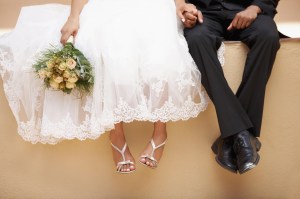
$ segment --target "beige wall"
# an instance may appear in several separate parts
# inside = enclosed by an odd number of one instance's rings
[[[157,170],[151,170],[138,164],[136,173],[128,175],[115,174],[107,133],[95,141],[65,141],[55,146],[44,145],[40,144],[34,145],[25,142],[17,135],[15,122],[4,95],[2,83],[0,79],[0,199],[180,199],[300,199],[300,158],[299,154],[300,148],[299,142],[300,138],[299,130],[300,107],[300,40],[293,41],[283,41],[268,86],[261,140],[263,144],[260,154],[261,160],[257,168],[243,175],[235,175],[228,172],[216,164],[210,145],[218,135],[218,128],[214,109],[212,105],[197,118],[186,122],[168,123],[169,137],[164,156]],[[226,47],[226,64],[224,67],[225,73],[234,91],[239,83],[246,54],[246,48],[239,43],[228,43]],[[137,157],[151,135],[152,124],[135,122],[125,125],[126,135],[133,155]],[[0,15],[2,16],[3,5],[11,0],[4,1],[0,0]],[[0,29],[7,18],[0,17]],[[15,17],[13,12],[7,11],[7,16]],[[11,7],[11,11],[19,8]],[[12,26],[8,22],[6,27]]]
[[[49,3],[60,3],[67,4],[72,1],[70,0],[0,0],[0,28],[4,29],[8,29],[12,28],[15,24],[19,13],[22,6],[26,6],[31,5]]]
[[[138,164],[136,173],[128,175],[115,174],[107,133],[95,141],[65,141],[55,146],[44,145],[40,144],[34,145],[25,142],[17,135],[15,122],[3,93],[2,83],[0,83],[0,199],[7,199],[200,199],[300,199],[300,156],[299,133],[300,125],[299,121],[300,115],[300,40],[295,41],[283,41],[275,64],[273,73],[268,86],[261,140],[263,144],[260,154],[261,158],[260,164],[253,170],[243,175],[234,175],[218,166],[210,149],[210,145],[218,135],[218,128],[213,106],[211,104],[208,109],[197,118],[186,122],[168,123],[169,137],[164,156],[157,170],[151,170]],[[226,58],[225,73],[233,89],[236,89],[241,75],[246,49],[239,43],[226,44]],[[127,138],[134,156],[138,156],[151,135],[152,127],[150,123],[136,123],[125,125]]]

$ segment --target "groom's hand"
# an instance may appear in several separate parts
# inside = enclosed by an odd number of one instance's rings
[[[185,18],[185,21],[183,23],[184,27],[187,28],[193,28],[196,24],[197,22],[202,23],[203,23],[203,16],[201,12],[202,11],[197,11],[196,15],[195,13],[186,12],[183,14]]]
[[[262,12],[260,8],[258,6],[252,5],[251,5],[244,10],[236,14],[233,20],[229,26],[228,26],[227,30],[231,30],[236,29],[241,30],[239,29],[244,29],[250,26],[255,19],[257,18],[258,14]]]
[[[183,2],[181,2],[176,4],[177,14],[178,16],[181,20],[185,28],[190,28],[194,27],[198,20],[200,22],[198,23],[203,23],[203,17],[201,12],[197,10],[196,6],[195,5]]]

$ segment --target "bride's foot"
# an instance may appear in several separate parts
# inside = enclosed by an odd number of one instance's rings
[[[113,131],[115,131],[114,129],[110,134],[110,139],[112,147],[113,157],[116,167],[118,173],[130,173],[134,171],[135,171],[135,162],[133,156],[132,156],[125,140],[125,139],[124,135],[121,135]]]
[[[164,147],[165,144],[167,139],[167,135],[165,131],[164,133],[158,135],[154,135],[150,142],[148,143],[141,156],[140,157],[139,162],[148,167],[153,169],[157,168],[158,163],[162,156],[163,155]]]

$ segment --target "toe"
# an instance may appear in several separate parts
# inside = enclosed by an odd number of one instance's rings
[[[152,167],[154,166],[153,161],[150,162],[150,163],[151,168]]]
[[[123,172],[126,172],[128,168],[127,169],[127,165],[124,165],[123,168]]]
[[[131,171],[135,170],[135,166],[134,165],[130,165],[130,169]]]
[[[129,164],[127,166],[127,172],[131,171],[131,168]]]
[[[148,159],[146,162],[146,165],[150,166],[150,161]]]
[[[141,158],[140,160],[142,163],[146,163],[146,159],[145,158]]]
[[[125,166],[125,171],[128,172],[130,171],[130,168],[128,164],[126,165]]]

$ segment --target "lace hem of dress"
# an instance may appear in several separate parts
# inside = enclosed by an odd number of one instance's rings
[[[150,113],[145,112],[146,107],[142,106],[135,108],[130,107],[126,102],[121,100],[119,104],[113,113],[104,113],[105,117],[103,120],[87,114],[85,120],[79,125],[74,124],[70,116],[67,116],[64,120],[55,123],[46,118],[36,120],[34,118],[26,122],[18,122],[18,132],[23,139],[32,143],[55,144],[63,140],[69,140],[74,139],[83,140],[90,139],[95,140],[102,134],[114,128],[114,124],[121,122],[129,123],[135,121],[147,121],[154,122],[159,121],[164,122],[184,120],[197,117],[199,113],[205,110],[208,105],[204,91],[201,96],[201,103],[194,103],[189,96],[184,105],[179,108],[174,105],[171,98],[160,108]]]
[[[224,57],[225,53],[226,48],[225,50],[225,45],[222,41],[222,43],[217,52],[218,59],[220,63],[221,66],[223,67],[225,64],[225,55]]]

